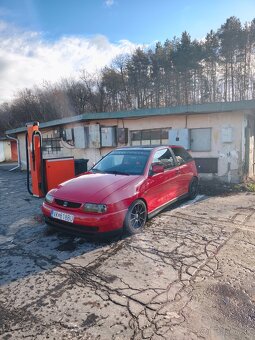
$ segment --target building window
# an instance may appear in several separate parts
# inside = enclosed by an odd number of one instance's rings
[[[49,138],[47,137],[42,139],[42,151],[47,153],[50,154],[52,153],[61,151],[62,148],[60,144],[61,139],[59,138]]]
[[[190,129],[190,150],[196,152],[202,152],[211,151],[211,128],[196,128],[194,129]]]
[[[138,145],[161,145],[168,144],[168,132],[170,128],[160,128],[158,129],[153,129],[139,130],[131,131],[131,145],[135,146]]]

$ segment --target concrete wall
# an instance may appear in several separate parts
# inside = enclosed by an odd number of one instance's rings
[[[1,162],[5,161],[4,146],[4,141],[0,141],[0,162]]]
[[[19,140],[20,154],[21,169],[24,170],[26,169],[26,148],[25,133],[21,134],[20,134],[17,136]]]
[[[0,141],[0,162],[9,161],[11,160],[11,144],[9,140],[2,140],[4,141]]]
[[[250,177],[254,177],[255,175],[255,117],[250,115],[245,118],[247,131],[246,132],[246,138],[245,142],[248,149],[246,152],[246,166],[247,176]]]
[[[239,182],[242,175],[243,153],[243,138],[244,132],[242,127],[244,118],[244,113],[239,113],[228,112],[223,114],[211,114],[200,116],[199,115],[190,117],[187,128],[206,127],[212,127],[212,147],[210,152],[191,152],[193,157],[218,157],[218,175],[219,179],[229,182]],[[232,134],[233,141],[230,143],[222,143],[222,129],[228,127],[232,128]]]
[[[244,114],[241,112],[228,112],[224,113],[205,114],[157,117],[150,117],[131,119],[111,119],[100,122],[100,126],[112,126],[125,127],[129,129],[129,145],[130,143],[130,131],[157,128],[212,128],[211,145],[211,151],[203,152],[191,152],[192,156],[198,158],[209,158],[214,157],[218,158],[218,177],[224,181],[234,182],[238,182],[242,175],[242,167],[244,159]],[[77,149],[62,141],[60,146],[64,147],[60,151],[49,154],[44,152],[44,158],[56,157],[73,156],[76,158],[82,158],[89,159],[88,167],[90,167],[104,155],[109,152],[112,148],[91,149]],[[233,141],[230,143],[222,143],[222,128],[227,127],[232,128],[233,136]],[[25,167],[25,133],[17,135],[20,141],[21,151],[21,159],[23,170]],[[54,129],[45,131],[42,128],[43,137],[50,137]],[[69,124],[68,127],[73,127],[83,125],[88,125],[88,123],[83,123]],[[91,125],[99,122],[89,122]],[[205,175],[208,177],[212,177],[212,175]]]
[[[11,143],[8,139],[7,141],[5,141],[4,145],[5,159],[6,161],[10,161],[12,160],[11,149]]]

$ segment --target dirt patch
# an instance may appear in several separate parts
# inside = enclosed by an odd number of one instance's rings
[[[226,196],[236,194],[242,192],[247,192],[247,193],[255,191],[255,182],[251,181],[249,181],[239,184],[227,183],[219,182],[221,181],[215,179],[213,180],[208,180],[200,179],[199,184],[199,193],[202,194],[209,196]]]
[[[86,328],[84,329],[91,327],[95,325],[98,319],[98,316],[93,313],[91,314],[89,314],[82,324],[82,327]]]
[[[14,327],[18,324],[20,324],[24,325],[28,323],[38,322],[37,318],[34,316],[29,312],[24,310],[24,308],[15,309],[11,310],[4,307],[3,304],[0,304],[0,335],[1,335],[7,332],[11,332],[13,327]]]

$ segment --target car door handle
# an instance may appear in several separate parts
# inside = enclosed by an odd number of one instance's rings
[[[177,169],[176,172],[176,174],[180,174],[180,169]]]

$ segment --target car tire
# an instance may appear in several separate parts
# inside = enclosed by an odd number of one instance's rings
[[[124,223],[124,228],[127,233],[131,235],[139,233],[144,227],[145,224],[147,220],[147,209],[146,205],[143,200],[139,199],[138,199],[131,204],[126,215]]]
[[[198,179],[197,177],[193,177],[192,181],[190,182],[188,195],[189,199],[193,199],[197,196],[198,192]]]

